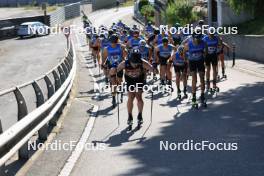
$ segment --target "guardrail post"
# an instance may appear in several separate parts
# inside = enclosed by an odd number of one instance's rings
[[[35,80],[32,84],[33,87],[35,92],[37,101],[36,104],[37,108],[43,104],[45,102],[43,93],[41,89],[36,81]],[[48,124],[45,124],[38,132],[40,141],[41,140],[46,140],[48,135]]]
[[[65,61],[64,61],[66,66],[70,73],[71,67],[68,60],[66,58]]]
[[[61,83],[65,83],[63,82],[67,79],[66,78],[65,74],[61,66],[58,66],[58,69],[60,76]]]
[[[52,72],[55,82],[55,91],[57,91],[61,86],[61,82],[60,78],[55,70]]]
[[[14,91],[15,96],[17,101],[18,109],[18,121],[20,120],[28,114],[27,106],[24,98],[22,94],[19,89],[20,88],[16,88]],[[28,143],[25,143],[19,150],[19,158],[22,159],[27,159],[29,158]]]
[[[47,75],[44,77],[44,79],[47,87],[48,93],[48,99],[53,95],[55,91],[54,92],[54,87],[51,81]]]
[[[66,79],[67,78],[69,74],[69,71],[65,64],[66,63],[62,63],[61,65],[65,74]]]

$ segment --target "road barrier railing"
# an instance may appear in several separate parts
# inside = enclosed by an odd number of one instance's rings
[[[65,58],[56,66],[46,74],[34,80],[19,86],[0,92],[0,97],[9,94],[14,94],[17,104],[18,109],[17,116],[18,121],[14,125],[7,129],[8,130],[3,131],[1,120],[0,121],[0,170],[7,160],[11,157],[18,152],[19,159],[29,159],[28,142],[34,134],[38,133],[38,140],[46,140],[48,135],[48,130],[49,126],[55,126],[59,115],[65,105],[70,93],[76,73],[76,56],[74,46],[72,42],[70,42],[70,46],[67,50]],[[36,109],[29,113],[26,101],[21,90],[21,89],[25,87],[33,87],[36,100]],[[43,92],[38,82],[40,81],[44,81],[46,85],[47,93],[47,99],[45,100]]]

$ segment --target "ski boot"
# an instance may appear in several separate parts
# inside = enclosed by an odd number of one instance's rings
[[[163,86],[165,85],[165,80],[161,79],[160,81],[160,85]]]
[[[157,81],[157,77],[156,74],[153,74],[153,80],[156,81]]]
[[[132,129],[133,122],[133,118],[132,114],[129,114],[128,117],[127,123],[128,127],[128,131],[131,131]]]
[[[116,101],[116,97],[114,96],[112,96],[112,108],[114,109],[115,108],[117,104]]]
[[[220,92],[220,91],[219,87],[215,86],[213,89],[214,92]]]
[[[193,97],[192,100],[192,108],[197,109],[198,109],[198,104],[196,100],[196,97]]]
[[[213,94],[213,90],[210,86],[210,80],[207,80],[206,83],[206,91],[211,94]]]
[[[137,127],[138,131],[141,127],[143,123],[143,120],[142,113],[139,113],[137,119],[138,119],[138,123]]]
[[[222,78],[228,79],[227,78],[227,74],[226,76],[224,69],[222,72]]]
[[[172,81],[171,80],[167,80],[167,86],[169,89],[169,90],[171,93],[175,91],[174,90],[172,86]]]
[[[181,95],[181,91],[179,90],[178,89],[177,96],[177,100],[181,100],[182,99]]]
[[[189,98],[188,97],[187,90],[185,86],[184,89],[184,94],[183,99]]]
[[[221,77],[220,79],[220,75],[217,74],[217,81],[220,81]]]
[[[202,92],[201,96],[200,100],[201,98],[201,106],[205,108],[207,107],[206,98],[205,100],[205,96]]]
[[[216,86],[216,80],[213,80],[213,91],[215,92],[219,92],[220,91],[219,87]]]

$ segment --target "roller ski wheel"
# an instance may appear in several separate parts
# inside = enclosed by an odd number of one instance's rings
[[[224,79],[227,79],[227,75],[223,74],[225,75],[222,75],[223,80]]]

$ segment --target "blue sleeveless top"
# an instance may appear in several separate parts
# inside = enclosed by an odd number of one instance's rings
[[[203,40],[207,45],[208,50],[208,54],[216,54],[217,52],[218,43],[219,43],[218,39],[215,35],[211,40],[207,34],[203,39]]]
[[[190,40],[188,41],[189,51],[189,55],[188,59],[191,61],[198,61],[204,59],[203,55],[205,47],[205,45],[203,41],[198,44],[199,45],[194,45],[192,40]]]

